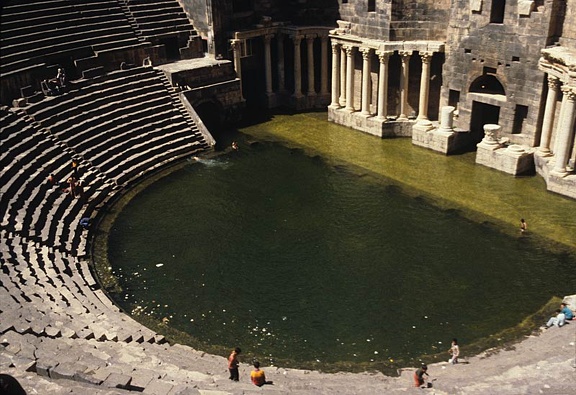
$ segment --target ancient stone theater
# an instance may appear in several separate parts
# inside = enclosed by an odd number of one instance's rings
[[[246,112],[261,109],[289,111],[325,111],[328,121],[349,127],[353,133],[410,138],[413,144],[446,155],[475,152],[476,164],[515,176],[541,177],[550,193],[576,199],[576,0],[3,0],[1,14],[0,259],[0,371],[18,371],[49,393],[124,393],[128,390],[159,394],[232,393],[238,390],[227,382],[217,385],[212,372],[221,371],[221,358],[167,343],[164,337],[131,319],[112,303],[96,280],[89,262],[91,233],[103,210],[141,181],[189,157],[216,150],[220,129],[237,124]],[[48,193],[57,187],[63,193]]]

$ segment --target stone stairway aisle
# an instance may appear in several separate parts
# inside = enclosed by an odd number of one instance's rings
[[[175,107],[185,120],[193,132],[192,135],[202,141],[202,149],[211,149],[210,145],[202,134],[199,130],[198,126],[189,113],[180,99],[179,90],[171,84],[166,75],[163,71],[155,69],[156,74],[158,78],[170,96],[172,104]]]

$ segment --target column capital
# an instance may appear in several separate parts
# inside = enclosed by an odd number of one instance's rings
[[[430,63],[430,62],[432,58],[433,54],[432,52],[420,52],[420,58],[421,56],[422,63],[426,63],[426,64]]]
[[[549,89],[554,90],[558,90],[559,84],[559,78],[551,75],[548,75],[547,81],[548,79],[548,85]]]
[[[336,42],[332,41],[331,43],[332,51],[333,54],[339,53],[340,49],[340,44]]]
[[[572,101],[576,101],[576,87],[568,86],[562,86],[561,89],[562,93],[566,96],[567,100]]]
[[[368,60],[370,57],[372,49],[371,48],[363,47],[359,48],[359,49],[362,54],[362,56],[364,60]]]
[[[307,40],[312,40],[316,38],[317,38],[317,34],[306,34],[305,37]]]
[[[241,39],[233,39],[229,41],[232,48],[233,49],[239,49],[239,47],[242,41]]]
[[[354,48],[356,48],[352,45],[345,45],[341,47],[346,51],[346,53],[347,57],[351,57],[353,54]]]
[[[301,35],[295,34],[293,34],[289,36],[294,42],[295,44],[297,43],[299,44],[304,37]]]
[[[262,37],[264,41],[264,42],[268,42],[268,43],[270,42],[273,37],[274,39],[274,34],[266,34],[262,36]]]
[[[391,51],[385,51],[379,50],[375,52],[378,56],[380,63],[386,63],[393,52]]]
[[[412,55],[413,51],[403,50],[405,51],[399,51],[399,55],[400,55],[403,61],[410,57]]]

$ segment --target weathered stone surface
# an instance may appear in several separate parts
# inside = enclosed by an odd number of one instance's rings
[[[76,363],[69,362],[60,363],[60,364],[50,369],[50,377],[54,379],[68,379],[72,380],[76,374],[84,372],[87,368],[87,366],[76,362]]]
[[[159,380],[154,380],[146,386],[143,392],[144,394],[157,395],[168,395],[172,389],[174,385],[170,382]]]
[[[200,395],[201,393],[198,389],[194,388],[194,387],[183,384],[178,384],[180,385],[175,385],[170,391],[167,395]]]
[[[42,376],[49,377],[50,375],[50,370],[59,364],[57,360],[46,358],[42,358],[37,360],[36,365],[36,373]]]
[[[131,376],[126,375],[117,373],[112,373],[108,375],[108,376],[101,385],[104,387],[128,389],[131,381]]]
[[[138,390],[142,390],[147,386],[154,380],[160,379],[162,375],[152,370],[148,369],[136,369],[130,373],[132,379],[131,384],[131,388]]]

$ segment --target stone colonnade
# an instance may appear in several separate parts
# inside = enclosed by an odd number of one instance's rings
[[[548,90],[544,113],[540,142],[537,153],[541,156],[547,156],[554,155],[555,161],[551,173],[557,176],[564,176],[568,174],[567,167],[571,158],[569,157],[572,151],[573,161],[576,154],[575,132],[576,112],[576,86],[572,86],[565,84],[557,77],[552,75],[548,75]],[[552,148],[551,146],[551,140],[555,118],[557,101],[559,92],[562,92],[562,98],[559,118],[556,123],[556,127],[555,140]]]
[[[388,118],[388,91],[389,59],[395,52],[399,54],[401,61],[399,114],[395,114],[398,120],[407,120],[409,84],[410,75],[409,68],[411,58],[417,50],[422,66],[420,84],[418,114],[417,118],[418,124],[430,125],[427,112],[430,88],[430,65],[434,52],[438,52],[442,47],[431,49],[424,42],[414,49],[387,49],[380,46],[376,48],[364,46],[360,43],[353,43],[332,39],[332,71],[331,108],[354,112],[360,110],[360,114],[364,116],[374,116],[378,119],[384,121]],[[354,107],[355,97],[354,58],[358,51],[362,56],[362,68],[360,109]],[[376,56],[379,63],[377,87],[372,87],[371,76],[371,61]],[[377,95],[376,103],[371,102],[373,89],[376,89]],[[376,109],[375,113],[370,111],[374,104]],[[399,44],[392,43],[391,47]]]
[[[291,96],[297,100],[305,98],[312,99],[316,97],[329,97],[328,84],[328,29],[310,28],[296,28],[281,27],[277,28],[267,28],[249,31],[235,32],[235,39],[231,40],[231,45],[233,52],[234,64],[238,77],[242,79],[242,45],[245,40],[263,40],[263,67],[265,74],[265,91],[271,105],[273,106],[275,96],[279,94],[288,95],[288,90],[286,84],[286,68],[293,70],[293,87]],[[287,67],[286,58],[285,38],[289,38],[293,47],[293,67]],[[276,44],[276,65],[272,65],[272,43],[274,39]],[[320,68],[320,84],[315,83],[315,72],[316,68]],[[302,50],[306,51],[306,65],[302,64]],[[307,86],[303,86],[303,75],[306,75]],[[319,54],[314,48],[318,45],[320,46]],[[275,76],[276,85],[272,84]]]

